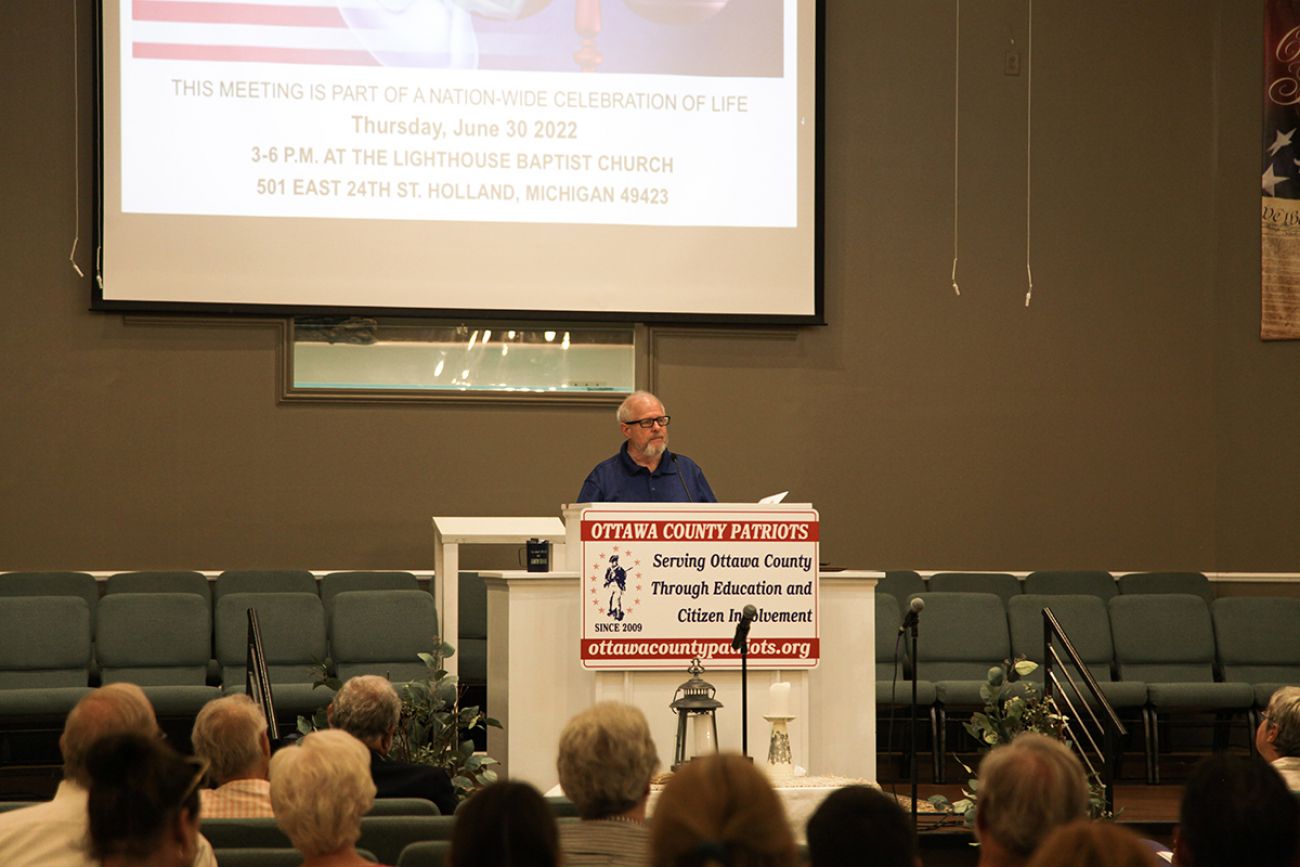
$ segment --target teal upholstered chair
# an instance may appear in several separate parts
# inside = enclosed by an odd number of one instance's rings
[[[1000,597],[1005,605],[1008,599],[1022,593],[1021,581],[1009,573],[957,572],[942,572],[931,575],[928,584],[928,592],[992,593]]]
[[[413,816],[426,815],[441,815],[437,805],[427,799],[414,797],[406,798],[390,797],[392,798],[376,798],[372,807],[367,815],[409,815]]]
[[[1090,595],[1098,597],[1104,601],[1118,594],[1119,590],[1115,580],[1111,573],[1104,571],[1061,571],[1041,570],[1030,573],[1024,580],[1023,589],[1025,594],[1050,595]]]
[[[885,571],[885,577],[879,581],[876,587],[876,594],[886,593],[892,595],[898,602],[899,606],[906,606],[910,600],[912,596],[927,592],[926,584],[918,572],[910,570]]]
[[[269,593],[235,593],[223,596],[216,604],[215,632],[222,687],[225,694],[243,692],[245,688],[248,621],[247,611],[251,608],[257,611],[277,717],[290,720],[298,714],[309,714],[329,703],[332,694],[328,689],[312,687],[327,656],[324,616],[321,600],[315,593]]]
[[[989,668],[1001,663],[1010,656],[1010,641],[1005,608],[1001,597],[992,593],[928,592],[921,596],[926,606],[920,620],[916,677],[934,683],[936,694],[936,743],[938,782],[945,781],[946,718],[949,711],[956,709],[973,710],[984,705],[979,690],[985,685]]]
[[[433,598],[428,592],[417,590],[387,590],[383,591],[351,591],[338,594],[334,600],[331,628],[331,649],[338,675],[341,680],[364,674],[382,675],[397,683],[424,677],[429,671],[417,654],[436,652],[437,620]]]
[[[413,843],[441,840],[450,841],[455,821],[455,816],[364,816],[362,820],[361,836],[357,845],[374,853],[380,863],[395,865],[406,847]]]
[[[1123,592],[1108,602],[1118,672],[1121,680],[1146,682],[1149,705],[1154,714],[1169,716],[1211,712],[1225,722],[1235,714],[1248,715],[1254,705],[1254,691],[1250,684],[1216,682],[1214,669],[1215,657],[1215,639],[1209,609],[1203,596],[1177,593],[1129,595]],[[1150,782],[1159,783],[1160,731],[1156,728],[1152,737],[1153,769]]]
[[[319,590],[325,612],[327,631],[330,626],[334,598],[340,593],[345,592],[371,590],[419,590],[418,580],[413,573],[405,571],[340,571],[327,574],[320,579]]]
[[[96,632],[96,650],[103,683],[127,682],[141,685],[159,716],[192,716],[208,701],[220,695],[220,690],[207,684],[211,629],[208,599],[192,593],[120,593],[106,596],[101,601]]]
[[[91,636],[90,612],[85,600],[77,596],[20,596],[0,598],[0,720],[61,719],[83,697],[90,692]]]
[[[1197,595],[1203,598],[1207,605],[1214,601],[1215,595],[1213,588],[1208,579],[1202,572],[1192,572],[1163,571],[1165,572],[1144,572],[1121,575],[1118,580],[1119,593],[1125,595],[1178,593]]]
[[[306,593],[319,595],[317,582],[312,572],[305,570],[226,570],[219,574],[213,587],[214,602],[219,602],[224,596],[236,593]]]
[[[461,682],[468,684],[487,684],[487,599],[486,586],[481,576],[476,572],[461,571],[459,585],[459,642],[453,641],[459,662],[458,675]]]
[[[101,590],[94,576],[84,572],[64,571],[18,571],[0,574],[0,598],[14,596],[77,596],[85,602],[89,610],[92,631]]]
[[[154,570],[117,573],[109,577],[105,583],[105,595],[121,593],[190,593],[201,596],[210,605],[211,596],[210,583],[206,576],[196,571],[170,571]]]
[[[396,867],[445,867],[450,849],[450,841],[425,841],[410,844],[403,849],[396,863]]]
[[[215,850],[238,849],[277,849],[294,851],[292,844],[273,818],[259,818],[228,819],[218,818],[202,819],[200,833],[206,837]],[[218,863],[225,867],[226,862],[218,855]],[[299,854],[298,864],[302,860]]]
[[[1272,693],[1281,686],[1300,684],[1300,598],[1224,597],[1216,600],[1211,607],[1216,643],[1217,657],[1224,681],[1251,684],[1256,708],[1265,707]],[[1252,728],[1257,716],[1252,712]]]

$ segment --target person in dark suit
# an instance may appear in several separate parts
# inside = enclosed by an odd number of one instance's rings
[[[444,816],[454,814],[457,804],[457,797],[446,770],[422,764],[397,761],[389,757],[401,712],[401,700],[392,684],[385,678],[375,675],[365,675],[352,678],[345,682],[329,706],[328,713],[331,726],[344,730],[365,744],[370,751],[371,772],[379,798],[406,797],[424,798],[433,802]]]

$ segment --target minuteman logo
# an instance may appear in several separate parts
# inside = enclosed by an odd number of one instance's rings
[[[607,618],[621,622],[642,603],[639,597],[643,587],[642,581],[641,562],[630,549],[615,546],[608,551],[597,551],[597,559],[590,564],[588,583],[591,605]]]

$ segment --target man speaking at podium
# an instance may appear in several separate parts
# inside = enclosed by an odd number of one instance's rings
[[[718,502],[699,466],[689,458],[667,451],[669,418],[661,401],[650,392],[638,391],[628,396],[618,408],[617,417],[625,442],[616,455],[598,464],[587,477],[576,502]]]

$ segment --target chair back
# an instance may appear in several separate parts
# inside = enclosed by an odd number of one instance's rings
[[[1048,595],[1092,595],[1100,598],[1104,601],[1118,594],[1119,590],[1112,574],[1106,571],[1059,571],[1043,570],[1030,573],[1024,580],[1023,589],[1025,594]]]
[[[70,596],[28,596],[0,597],[0,689],[44,689],[60,687],[88,687],[91,660],[91,611],[82,597]]]
[[[331,628],[333,657],[340,680],[363,674],[384,675],[397,682],[423,678],[429,671],[417,654],[435,652],[438,627],[434,601],[430,593],[418,590],[390,590],[386,591],[349,591],[335,596]]]
[[[396,867],[442,867],[446,864],[451,844],[449,840],[415,842],[407,845],[402,851],[396,863]]]
[[[1093,677],[1099,681],[1110,681],[1114,650],[1107,607],[1103,599],[1090,595],[1063,595],[1025,594],[1009,600],[1007,609],[1013,655],[1024,657],[1038,663],[1040,668],[1029,677],[1041,685],[1045,660],[1043,609],[1050,608]]]
[[[906,606],[910,600],[912,596],[927,592],[926,584],[918,572],[910,570],[885,571],[885,577],[879,581],[876,587],[876,594],[887,593],[895,597],[900,606]]]
[[[145,687],[167,685],[205,685],[210,651],[211,623],[207,599],[192,593],[118,593],[106,596],[101,601],[96,632],[96,652],[104,683],[129,682]]]
[[[95,578],[90,573],[69,571],[17,571],[0,574],[0,597],[21,596],[77,596],[85,602],[90,612],[92,629],[101,591]]]
[[[323,607],[316,593],[236,593],[223,596],[216,604],[215,627],[218,661],[221,666],[223,687],[242,687],[244,683],[248,624],[247,609],[257,610],[269,676],[275,686],[285,683],[310,684],[327,655]]]
[[[1300,599],[1277,597],[1224,597],[1215,600],[1211,608],[1215,636],[1217,657],[1225,680],[1269,685],[1300,684]]]
[[[1010,641],[1005,608],[1001,597],[992,593],[928,592],[921,595],[925,607],[920,619],[917,663],[920,677],[929,681],[984,680],[990,667],[998,664],[1010,656]]]
[[[1213,588],[1206,576],[1199,572],[1187,572],[1166,571],[1124,574],[1117,580],[1120,594],[1128,595],[1149,594],[1166,594],[1170,593],[1198,595],[1208,604],[1214,600],[1215,596]]]
[[[1022,593],[1021,581],[1009,573],[957,572],[944,572],[931,575],[928,584],[928,592],[988,593],[997,595],[1005,604],[1008,599]]]
[[[213,588],[214,602],[218,602],[227,595],[238,593],[307,593],[319,596],[316,578],[309,570],[225,570],[218,576]]]
[[[1209,610],[1202,596],[1191,594],[1149,594],[1129,595],[1123,592],[1108,602],[1117,668],[1121,679],[1144,681],[1148,683],[1209,683],[1214,681],[1213,667],[1215,656],[1214,636]]]
[[[210,605],[211,596],[210,583],[206,576],[196,571],[168,571],[154,570],[117,573],[109,577],[105,583],[105,595],[121,593],[189,593],[201,596]]]

